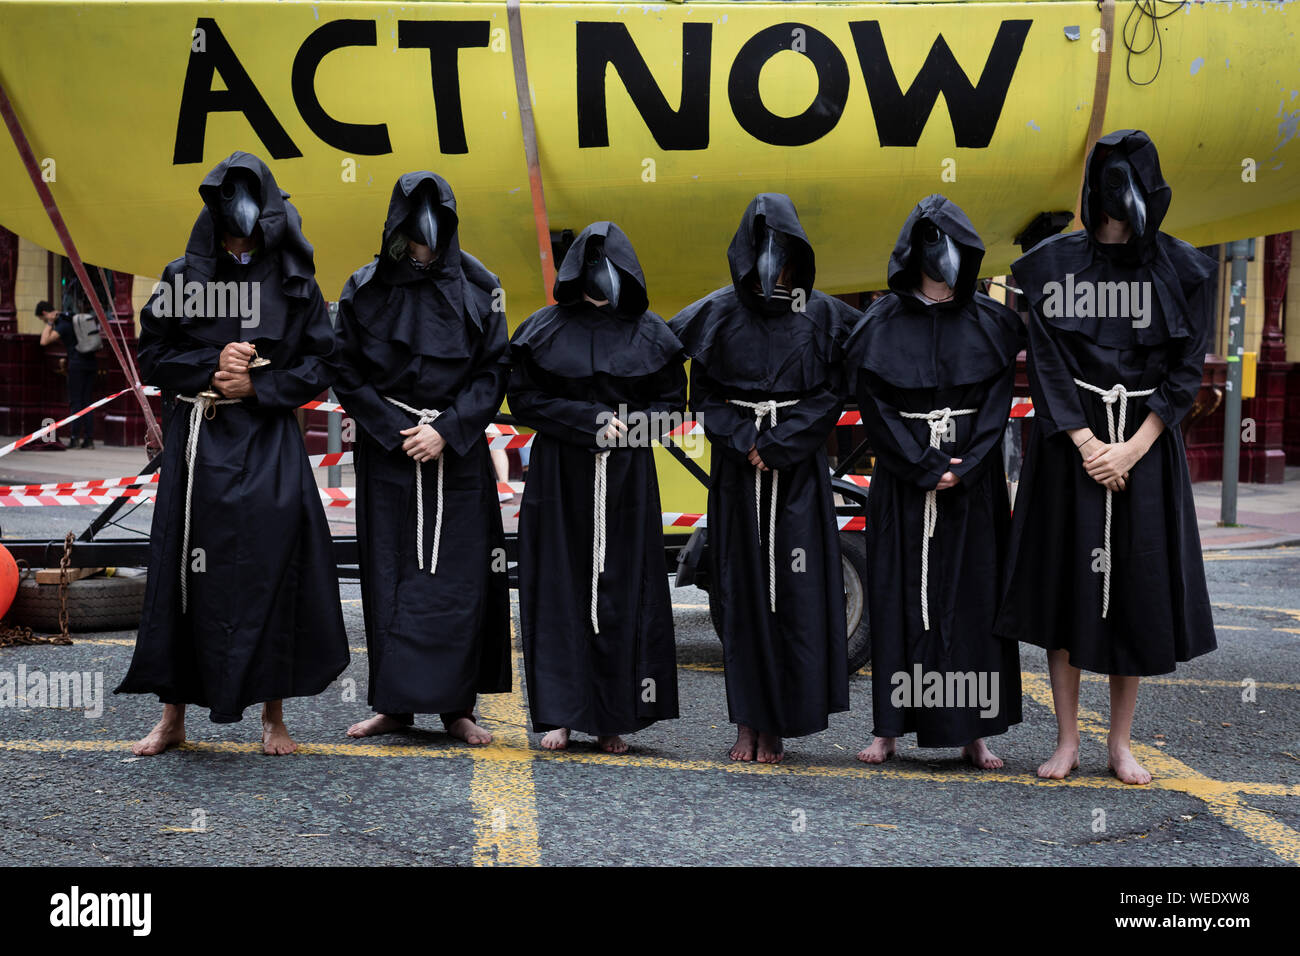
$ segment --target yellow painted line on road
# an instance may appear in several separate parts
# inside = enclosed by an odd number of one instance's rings
[[[541,864],[536,799],[532,765],[533,755],[526,732],[527,718],[522,689],[522,654],[512,650],[512,693],[481,695],[479,702],[480,713],[494,738],[489,746],[469,748],[473,766],[470,800],[473,808],[476,839],[472,857],[474,866],[516,865],[535,866]],[[512,618],[512,647],[515,627]]]
[[[1242,680],[1164,677],[1143,677],[1143,684],[1214,688],[1243,688]],[[678,669],[710,673],[721,673],[724,669],[721,662],[688,662],[678,664]],[[121,646],[133,646],[135,642],[131,639],[76,639],[73,644]],[[1300,691],[1300,683],[1255,681],[1253,686],[1257,689]],[[1106,683],[1109,679],[1107,675],[1084,673],[1081,680],[1092,683]],[[1043,672],[1022,672],[1022,680],[1032,677],[1046,678],[1047,674]],[[366,654],[369,650],[364,646],[349,647],[352,654]],[[1282,631],[1300,634],[1300,628],[1273,628]],[[505,695],[484,695],[484,702],[492,701]],[[864,668],[856,673],[862,676],[870,676],[870,668]],[[510,718],[510,722],[525,725],[527,720]],[[66,647],[66,645],[38,645],[42,647]]]
[[[1163,686],[1175,686],[1243,689],[1244,685],[1241,680],[1232,680],[1193,678],[1161,677],[1144,677],[1140,679],[1143,685],[1152,684]],[[1280,690],[1300,691],[1300,684],[1279,682],[1254,681],[1253,686],[1257,688]],[[1080,676],[1084,681],[1092,683],[1109,683],[1109,675],[1087,673]],[[1022,672],[1022,676],[1031,676],[1039,678],[1048,678],[1047,673],[1036,673]]]
[[[1219,551],[1203,554],[1203,561],[1207,562],[1216,561],[1276,560],[1280,559],[1300,557],[1291,547],[1279,547],[1275,548],[1263,549],[1268,553],[1242,554],[1236,554],[1229,552]]]
[[[1265,606],[1251,606],[1216,602],[1211,605],[1217,609],[1234,610],[1261,611],[1285,614],[1300,622],[1300,609],[1293,609]]]
[[[1300,864],[1300,833],[1278,822],[1266,812],[1247,806],[1236,792],[1245,788],[1239,784],[1212,779],[1156,747],[1133,741],[1131,747],[1133,754],[1155,777],[1152,786],[1160,789],[1184,792],[1203,801],[1212,813],[1227,825],[1266,847],[1282,859],[1294,865]],[[1101,714],[1084,708],[1079,709],[1079,725],[1081,733],[1105,743],[1109,733],[1108,722]],[[1049,679],[1036,675],[1024,675],[1023,690],[1039,703],[1051,710],[1053,703]]]
[[[1163,677],[1143,677],[1141,683],[1168,686],[1176,686],[1243,689],[1244,684],[1239,680]],[[719,663],[703,662],[679,663],[678,669],[702,672],[723,672],[723,665]],[[1257,689],[1300,691],[1300,683],[1254,681],[1253,686]],[[1107,683],[1109,679],[1108,675],[1085,673],[1080,676],[1083,681],[1091,683]],[[1048,678],[1046,672],[1022,672],[1022,681],[1032,678]],[[869,677],[871,672],[869,668],[862,668],[856,675]]]
[[[554,752],[526,749],[505,743],[499,735],[490,747],[473,749],[455,745],[352,743],[301,743],[294,756],[314,757],[407,758],[423,759],[470,758],[476,763],[529,764],[534,760],[606,766],[611,769],[649,769],[666,771],[721,772],[737,775],[838,779],[923,781],[943,785],[951,783],[1012,783],[1040,788],[1136,790],[1108,774],[1074,774],[1065,780],[1044,780],[1029,772],[977,771],[952,761],[910,757],[910,753],[880,766],[855,763],[835,764],[805,764],[796,759],[780,765],[735,762],[728,759],[685,759],[638,753],[635,749],[619,757],[581,748],[582,744],[571,744],[572,750]],[[1245,794],[1256,796],[1300,797],[1300,785],[1250,781],[1218,781],[1200,776],[1198,786],[1191,788],[1183,777],[1173,781],[1158,776],[1149,789],[1191,794],[1195,796]],[[43,753],[96,752],[129,754],[132,740],[9,740],[0,742],[0,751]],[[178,749],[183,752],[263,755],[259,742],[190,741]],[[939,767],[918,766],[928,762],[952,764]]]

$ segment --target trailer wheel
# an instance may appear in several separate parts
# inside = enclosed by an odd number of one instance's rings
[[[132,630],[138,627],[144,600],[146,577],[135,576],[91,577],[72,582],[68,587],[67,600],[69,632],[84,632]],[[14,624],[25,625],[38,632],[57,633],[59,629],[59,588],[58,584],[40,585],[29,577],[22,581],[6,621]]]
[[[865,543],[860,533],[842,532],[840,538],[848,643],[848,665],[850,673],[854,673],[869,663],[871,655],[871,640],[869,616],[866,604],[866,564]],[[716,596],[717,588],[713,587],[708,591],[710,616],[715,632],[721,638],[720,613],[720,602]]]
[[[848,666],[851,674],[869,664],[871,656],[871,632],[866,600],[867,570],[865,536],[858,532],[841,532],[840,537],[844,582],[848,644]]]

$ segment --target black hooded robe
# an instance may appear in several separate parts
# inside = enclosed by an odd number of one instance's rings
[[[143,381],[189,397],[207,388],[226,343],[251,340],[271,365],[250,371],[255,396],[216,407],[200,427],[194,471],[187,567],[181,563],[191,405],[178,400],[170,412],[152,525],[148,580],[143,612],[131,665],[117,693],[156,693],[164,703],[207,706],[215,723],[239,722],[246,707],[271,700],[319,694],[344,670],[349,658],[329,529],[293,410],[328,388],[336,372],[334,338],[324,301],[315,281],[311,246],[301,234],[301,219],[260,159],[237,151],[211,171],[198,189],[205,202],[183,256],[167,265],[160,284],[175,289],[174,282],[260,282],[260,324],[241,328],[241,315],[182,315],[160,305],[161,287],[142,310],[139,356]],[[224,251],[214,208],[221,181],[232,166],[250,170],[261,184],[261,247],[246,266]],[[182,612],[181,574],[188,574],[188,612]]]
[[[708,501],[708,550],[711,586],[717,589],[730,721],[782,737],[804,736],[826,729],[829,714],[848,710],[847,635],[837,520],[824,447],[842,410],[843,345],[858,315],[850,306],[813,289],[814,254],[788,196],[762,193],[747,208],[727,254],[734,283],[687,307],[669,323],[692,359],[690,404],[711,443],[711,478]],[[754,288],[758,221],[786,236],[794,251],[793,296],[802,296],[803,311],[793,311],[794,299],[776,299],[769,305]],[[776,611],[771,611],[769,566],[770,510],[774,474],[778,475],[775,535]],[[778,410],[775,428],[765,415],[759,428],[753,410],[730,402],[798,401]],[[773,471],[762,474],[760,502],[755,500],[755,468],[746,458],[752,446]]]
[[[1015,278],[1029,302],[1029,375],[1036,416],[1015,504],[1006,594],[996,627],[999,635],[1050,649],[1067,649],[1073,666],[1110,675],[1148,676],[1171,673],[1176,665],[1217,647],[1180,424],[1199,390],[1213,312],[1216,264],[1189,245],[1158,231],[1172,195],[1160,172],[1156,149],[1144,132],[1123,129],[1101,138],[1089,158],[1081,208],[1085,229],[1045,240],[1011,265]],[[1110,438],[1103,399],[1075,385],[1074,378],[1106,390],[1120,383],[1129,391],[1155,388],[1154,395],[1128,398],[1124,438],[1130,438],[1151,411],[1166,425],[1146,455],[1132,469],[1126,490],[1112,495],[1111,576],[1108,614],[1102,618],[1105,489],[1089,477],[1067,431],[1087,426],[1104,443]],[[1148,198],[1148,221],[1144,234],[1123,245],[1100,244],[1091,232],[1101,217],[1095,185],[1101,162],[1109,149],[1126,153]],[[1150,308],[1147,315],[1098,315],[1077,300],[1065,307],[1067,274],[1076,290],[1107,282],[1148,283]]]
[[[1018,646],[993,636],[1011,516],[1000,446],[1012,398],[1016,359],[1024,332],[1015,312],[975,289],[985,247],[961,208],[936,194],[918,204],[904,224],[889,264],[890,293],[873,302],[846,347],[862,416],[876,459],[867,505],[867,595],[872,631],[873,734],[889,738],[915,731],[920,746],[963,746],[978,738],[999,734],[1022,719]],[[948,234],[961,250],[961,266],[952,301],[928,304],[913,293],[920,286],[916,233],[926,219]],[[927,496],[948,469],[962,478],[956,486],[936,493],[936,526],[928,544],[927,631],[922,610],[923,539]],[[963,707],[923,701],[924,677],[936,673],[966,697]],[[976,411],[950,417],[939,447],[932,447],[930,422],[899,413],[922,414],[944,409]],[[972,675],[978,684],[949,675]],[[979,700],[986,686],[992,699]]]
[[[539,310],[519,325],[511,342],[512,371],[507,393],[510,410],[523,424],[536,430],[518,526],[520,615],[531,720],[536,733],[563,727],[596,736],[621,735],[678,715],[675,644],[670,592],[664,559],[662,517],[653,450],[648,444],[613,448],[607,458],[606,537],[605,563],[598,579],[598,634],[591,621],[596,456],[607,449],[596,438],[612,414],[623,418],[619,408],[648,415],[680,412],[685,405],[686,383],[681,346],[660,317],[649,311],[644,277],[629,239],[615,224],[598,221],[576,238],[557,274],[554,305]],[[617,313],[582,300],[582,272],[586,245],[594,236],[603,238],[605,253],[621,272],[622,290]]]
[[[342,367],[335,393],[359,426],[354,445],[360,573],[369,662],[369,705],[379,713],[402,716],[429,712],[457,716],[472,710],[477,693],[506,693],[511,687],[509,599],[502,523],[493,468],[483,431],[499,410],[505,387],[506,320],[503,310],[493,308],[498,279],[459,247],[455,199],[449,184],[431,172],[404,174],[393,189],[379,256],[350,277],[340,297],[337,333]],[[413,193],[426,182],[436,190],[446,243],[438,260],[426,272],[415,268],[395,235],[411,211]],[[438,501],[436,460],[417,465],[403,450],[401,430],[414,426],[417,417],[386,400],[389,396],[412,408],[440,410],[431,426],[444,438],[442,524],[436,573],[431,573]],[[424,568],[416,557],[416,467],[422,470]]]

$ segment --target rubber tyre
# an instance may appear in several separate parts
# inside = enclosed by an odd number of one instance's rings
[[[86,578],[71,583],[68,588],[67,605],[70,632],[98,632],[137,629],[144,601],[146,581],[144,576]],[[59,585],[39,585],[30,577],[21,581],[14,603],[5,618],[6,623],[25,625],[38,632],[55,633],[59,631]]]

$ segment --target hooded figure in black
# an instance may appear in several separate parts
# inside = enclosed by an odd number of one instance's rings
[[[825,446],[842,409],[843,345],[859,314],[845,303],[814,290],[814,253],[788,196],[764,192],[749,204],[728,250],[732,284],[687,307],[669,323],[692,359],[690,402],[713,448],[708,510],[708,549],[712,587],[717,588],[730,718],[739,728],[731,759],[779,762],[783,755],[782,738],[808,735],[826,729],[829,714],[848,710],[847,642],[840,548]]]
[[[520,615],[532,723],[546,749],[564,749],[572,729],[596,736],[601,750],[620,754],[628,748],[620,735],[678,715],[675,646],[670,593],[663,555],[661,506],[650,438],[669,429],[668,415],[679,417],[685,404],[686,380],[681,345],[661,317],[649,311],[645,279],[630,240],[616,224],[597,221],[582,231],[566,254],[555,279],[555,305],[540,309],[521,324],[511,341],[512,370],[507,394],[511,413],[536,432],[518,526]]]
[[[1180,423],[1198,394],[1213,312],[1216,266],[1206,255],[1158,230],[1170,204],[1171,190],[1162,177],[1155,147],[1144,132],[1124,130],[1102,136],[1089,157],[1081,201],[1082,230],[1044,240],[1011,266],[1029,306],[1029,378],[1035,406],[1035,422],[1015,503],[1006,595],[996,628],[998,635],[1047,648],[1058,721],[1058,750],[1039,770],[1039,776],[1061,778],[1077,765],[1079,668],[1111,675],[1110,767],[1125,783],[1149,783],[1150,775],[1129,753],[1129,732],[1140,676],[1165,674],[1216,645]]]
[[[937,193],[921,201],[906,220],[888,265],[890,293],[874,301],[846,347],[863,420],[876,458],[867,505],[867,593],[872,630],[873,744],[858,756],[875,764],[894,754],[894,738],[915,731],[920,747],[960,746],[966,759],[987,770],[1003,766],[981,738],[1001,733],[1022,718],[1018,647],[993,635],[1011,516],[1000,446],[1012,399],[1016,356],[1022,345],[1023,324],[1014,312],[976,289],[984,247],[969,220],[959,207]]]
[[[337,334],[342,367],[336,393],[359,427],[354,446],[361,581],[370,670],[369,703],[378,715],[351,727],[348,735],[360,737],[393,731],[411,724],[415,713],[439,713],[449,733],[474,745],[489,743],[491,735],[473,722],[476,694],[510,691],[509,604],[503,532],[495,480],[484,432],[501,406],[505,383],[506,318],[496,298],[499,280],[458,245],[456,201],[448,182],[431,172],[411,172],[394,184],[379,255],[352,275],[340,296]]]
[[[260,158],[237,151],[213,169],[198,188],[204,202],[183,256],[167,265],[157,289],[141,313],[140,368],[144,381],[177,396],[166,414],[165,446],[152,527],[148,585],[132,664],[117,692],[157,694],[166,706],[159,726],[133,748],[136,754],[154,754],[184,740],[184,704],[207,706],[215,723],[239,721],[246,706],[263,702],[263,736],[266,753],[289,753],[296,747],[281,721],[281,698],[319,694],[347,666],[348,652],[329,530],[294,412],[329,387],[336,373],[336,351],[328,313],[314,276],[313,250],[301,232],[301,218]]]

